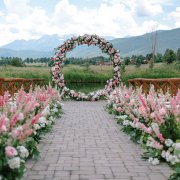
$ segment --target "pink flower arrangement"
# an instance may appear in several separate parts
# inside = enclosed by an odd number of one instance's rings
[[[128,88],[122,85],[121,84],[121,88],[116,88],[109,96],[107,106],[109,111],[117,114],[118,122],[121,122],[123,131],[129,133],[132,135],[132,139],[136,138],[136,141],[141,143],[145,145],[146,150],[151,156],[148,157],[151,158],[150,163],[153,158],[158,159],[164,158],[167,162],[173,165],[180,163],[180,151],[175,148],[177,143],[180,141],[180,133],[179,129],[180,125],[180,89],[175,97],[174,95],[172,98],[168,92],[166,94],[160,93],[156,93],[152,85],[149,92],[147,95],[143,94],[141,89],[132,90],[132,87]],[[135,133],[130,133],[130,128]],[[167,152],[165,156],[163,152]]]
[[[66,95],[74,99],[79,100],[90,100],[90,101],[99,99],[102,97],[106,97],[114,88],[118,86],[121,80],[120,67],[121,63],[122,63],[120,59],[119,51],[114,49],[111,43],[110,43],[104,39],[96,35],[90,35],[86,34],[83,36],[77,36],[79,37],[73,36],[72,38],[65,41],[64,44],[58,47],[54,57],[52,59],[54,63],[54,65],[52,68],[52,73],[53,77],[52,78],[54,82],[58,85],[61,91],[60,94],[62,95]],[[107,81],[107,84],[103,90],[98,91],[90,93],[86,95],[83,93],[79,92],[71,93],[71,90],[65,86],[64,78],[63,74],[61,74],[60,70],[62,66],[63,61],[64,61],[66,56],[66,52],[72,51],[76,46],[77,45],[81,45],[84,44],[89,45],[87,46],[93,45],[97,46],[98,45],[101,50],[109,55],[111,60],[113,64],[114,69],[113,78]]]
[[[24,171],[24,161],[29,155],[33,156],[38,153],[37,144],[37,139],[46,128],[50,128],[55,120],[61,112],[61,98],[59,95],[58,91],[49,86],[50,87],[36,88],[33,92],[31,89],[28,93],[21,89],[12,99],[7,92],[2,96],[0,96],[0,154],[3,155],[1,161],[0,168],[1,170],[5,169],[13,172],[9,173],[1,174],[2,178],[9,179],[14,179],[13,173],[20,173],[19,176],[21,176]],[[38,120],[42,118],[46,120],[43,123]],[[12,171],[18,169],[21,168],[21,171]],[[31,145],[27,143],[34,141]],[[38,131],[38,136],[36,135]]]

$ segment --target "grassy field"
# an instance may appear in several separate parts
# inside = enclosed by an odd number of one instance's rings
[[[131,65],[126,67],[126,71],[122,74],[122,81],[126,83],[128,79],[139,78],[151,78],[155,79],[160,78],[180,78],[180,71],[176,69],[174,64],[169,64],[159,63],[154,65],[156,66],[151,70],[148,65],[140,65],[142,66],[138,68],[136,67]]]
[[[112,77],[112,67],[108,66],[89,66],[88,68],[86,67],[74,65],[69,65],[64,67],[62,72],[63,72],[65,80],[70,81],[75,81],[90,82],[99,82],[103,83],[107,81],[108,79]]]
[[[0,77],[7,78],[44,78],[46,83],[49,84],[47,83],[51,82],[51,77],[50,68],[48,67],[20,67],[4,66],[0,66]]]
[[[66,81],[74,81],[74,80],[86,82],[89,81],[97,81],[102,82],[101,85],[95,84],[91,85],[89,84],[89,88],[87,84],[86,85],[86,89],[82,82],[82,85],[78,84],[69,83],[68,86],[73,89],[74,88],[81,89],[80,85],[81,85],[84,92],[89,91],[90,91],[90,87],[91,86],[93,91],[96,86],[98,88],[103,86],[102,83],[105,84],[106,81],[112,77],[112,66],[91,66],[87,67],[74,65],[68,65],[63,68],[63,72]],[[127,81],[128,79],[139,78],[166,78],[179,77],[180,79],[180,72],[174,67],[176,66],[172,64],[170,65],[159,63],[161,64],[155,64],[155,66],[153,70],[149,69],[148,65],[142,65],[142,66],[138,68],[134,67],[136,66],[130,65],[126,67],[126,71],[122,74],[122,81],[126,83],[127,85]],[[4,66],[0,66],[0,77],[11,78],[44,78],[47,84],[52,81],[51,80],[51,71],[49,67],[16,67]]]

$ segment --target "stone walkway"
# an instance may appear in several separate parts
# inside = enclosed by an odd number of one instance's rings
[[[167,179],[171,172],[171,171],[167,164],[163,164],[155,166],[151,165],[146,161],[142,161],[140,154],[141,152],[140,147],[129,140],[127,135],[120,131],[118,126],[114,120],[113,116],[104,111],[105,102],[65,102],[63,107],[64,113],[61,118],[56,121],[56,124],[53,128],[52,132],[47,134],[39,146],[41,153],[41,159],[37,161],[31,160],[27,162],[27,166],[28,170],[23,179],[28,180],[44,179],[49,180],[98,180],[102,179],[125,180],[163,180]]]

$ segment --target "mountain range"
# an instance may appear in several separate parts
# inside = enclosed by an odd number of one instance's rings
[[[51,57],[55,54],[55,49],[59,45],[63,44],[65,40],[72,37],[72,34],[60,37],[57,35],[45,35],[38,39],[34,40],[16,40],[10,43],[0,47],[0,57],[20,57],[24,59],[28,57],[30,58]],[[105,36],[104,38],[111,42],[115,48],[120,50],[121,57],[122,56],[141,55],[139,54],[145,55],[152,52],[152,43],[156,42],[152,40],[155,36],[155,32],[147,33],[143,35],[130,37],[120,38],[116,38],[109,36]],[[156,52],[164,53],[167,48],[172,49],[175,51],[180,47],[180,28],[169,30],[163,30],[157,31],[156,48]],[[100,55],[106,56],[106,54],[103,54],[99,48],[95,46],[91,46],[81,45],[83,46],[78,46],[72,51],[66,54],[69,57],[79,57],[88,58],[98,56],[102,56]]]

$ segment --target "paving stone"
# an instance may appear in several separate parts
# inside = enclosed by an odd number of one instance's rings
[[[140,155],[142,151],[138,145],[129,140],[129,137],[121,131],[119,127],[114,120],[113,116],[108,114],[104,109],[106,103],[105,101],[93,102],[78,102],[68,101],[64,103],[63,110],[64,112],[61,118],[57,120],[51,132],[45,135],[45,137],[39,145],[41,155],[40,161],[30,160],[26,163],[27,171],[23,179],[26,180],[39,180],[43,179],[50,180],[99,180],[104,179],[111,180],[156,180],[154,179],[162,180],[166,180],[172,171],[167,164],[161,164],[157,166],[150,165],[147,161],[142,160]]]

